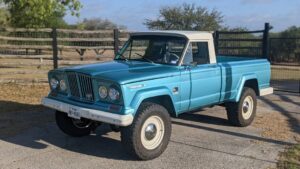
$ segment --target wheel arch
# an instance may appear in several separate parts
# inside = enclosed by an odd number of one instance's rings
[[[134,107],[135,108],[134,115],[135,115],[138,109],[143,102],[151,102],[162,105],[163,106],[169,111],[170,115],[175,116],[176,116],[176,108],[171,94],[169,90],[165,88],[160,88],[160,89],[144,91],[141,91],[136,94],[130,105],[130,107]]]
[[[246,87],[250,88],[254,90],[257,96],[259,95],[259,90],[258,83],[257,79],[250,79],[246,81],[245,82],[244,87]]]
[[[236,102],[239,101],[240,98],[244,87],[248,87],[253,89],[255,91],[256,95],[260,96],[259,95],[259,89],[257,77],[255,74],[250,74],[252,75],[243,76],[240,84],[238,90],[237,95],[235,99]]]
[[[172,100],[170,96],[168,95],[159,95],[161,96],[156,96],[147,98],[142,101],[141,104],[145,102],[150,102],[158,104],[166,108],[171,116],[175,117],[177,116],[175,108]]]

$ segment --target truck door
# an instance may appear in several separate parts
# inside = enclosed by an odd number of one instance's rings
[[[184,66],[180,69],[181,76],[180,74],[180,98],[181,102],[180,107],[180,111],[185,112],[189,110],[190,104],[191,86],[191,78],[190,69],[188,67]]]
[[[190,43],[192,51],[192,59],[193,65],[189,66],[190,74],[191,85],[190,98],[190,103],[189,110],[193,109],[198,108],[202,106],[209,105],[214,103],[218,103],[220,98],[221,82],[221,73],[220,66],[216,63],[210,64],[208,42],[202,41],[200,42],[192,42]]]

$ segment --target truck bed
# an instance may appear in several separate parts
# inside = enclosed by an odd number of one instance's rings
[[[243,57],[231,56],[227,56],[219,55],[217,56],[216,57],[217,63],[228,62],[239,61],[254,60],[257,58],[249,57]]]
[[[245,57],[225,56],[219,55],[221,56],[217,56],[217,63],[221,69],[222,84],[221,91],[221,100],[232,100],[236,98],[236,94],[239,92],[239,88],[245,77],[251,77],[257,80],[258,86],[260,90],[264,88],[269,87],[270,75],[270,64],[267,59],[257,58]]]

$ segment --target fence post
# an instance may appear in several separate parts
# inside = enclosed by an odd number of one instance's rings
[[[57,37],[57,30],[56,28],[52,28],[52,34],[51,32],[52,39],[52,43],[53,59],[53,65],[54,69],[57,69],[58,67],[58,52]]]
[[[114,42],[114,54],[116,55],[118,53],[119,49],[119,30],[118,29],[114,29],[113,32],[114,36],[113,34]]]
[[[262,50],[263,57],[267,58],[270,62],[269,49],[269,35],[270,25],[269,23],[265,23],[264,31],[263,36],[263,50],[262,48],[263,52]]]
[[[219,31],[215,31],[214,34],[215,50],[217,56],[219,52],[219,47],[218,49],[219,45]]]

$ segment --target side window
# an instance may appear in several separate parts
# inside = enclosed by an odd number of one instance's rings
[[[198,65],[201,64],[205,64],[209,63],[209,55],[208,42],[192,42],[192,48],[193,60],[195,63],[196,61]]]
[[[182,63],[184,65],[188,65],[192,63],[193,62],[193,58],[192,47],[191,43],[190,43],[184,56]]]

